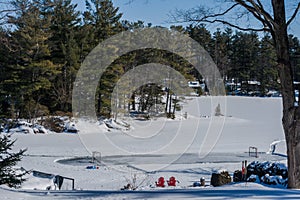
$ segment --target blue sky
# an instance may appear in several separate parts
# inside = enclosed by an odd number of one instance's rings
[[[155,26],[156,25],[165,26],[163,27],[168,27],[171,25],[167,22],[170,21],[169,14],[176,9],[187,9],[199,6],[200,5],[204,5],[210,7],[218,7],[219,3],[217,2],[223,2],[220,0],[112,0],[115,6],[115,7],[119,7],[119,11],[123,14],[123,19],[131,21],[135,21],[140,20],[145,22],[145,24],[150,23]],[[289,32],[300,38],[300,12],[296,19],[290,27]],[[219,24],[214,24],[212,25],[208,25],[208,29],[213,32],[218,28],[224,29],[224,26]],[[85,0],[72,0],[78,4],[78,8],[84,10],[85,8]],[[298,0],[288,0],[285,2],[294,2],[298,2]]]
[[[154,25],[169,26],[169,24],[165,22],[169,20],[168,14],[173,10],[178,9],[188,9],[200,4],[199,3],[199,0],[112,0],[115,7],[119,7],[119,11],[123,14],[123,19],[131,21],[135,21],[139,20],[144,21],[147,25],[147,23],[151,23]],[[77,6],[84,9],[85,5],[85,0],[72,0],[79,5]],[[205,2],[209,4],[210,0],[200,0],[201,2]]]

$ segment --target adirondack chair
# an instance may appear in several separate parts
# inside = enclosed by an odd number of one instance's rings
[[[176,182],[177,182],[176,178],[173,176],[172,177],[171,176],[167,182],[169,187],[170,186],[176,186]]]
[[[165,182],[164,177],[160,177],[157,182],[155,182],[157,187],[165,187]]]

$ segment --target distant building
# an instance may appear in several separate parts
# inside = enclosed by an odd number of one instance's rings
[[[205,94],[209,93],[208,92],[208,90],[204,82],[194,81],[189,81],[188,83],[188,87],[189,87],[195,90],[195,93],[191,94],[193,95],[197,95],[197,96],[204,93]],[[199,92],[202,91],[201,93]]]
[[[189,81],[188,84],[189,87],[192,88],[197,88],[201,87],[201,85],[199,81]]]

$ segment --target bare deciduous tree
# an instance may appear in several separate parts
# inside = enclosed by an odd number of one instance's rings
[[[216,13],[201,7],[185,11],[183,10],[178,10],[172,15],[177,22],[219,23],[224,24],[243,31],[260,31],[269,32],[273,39],[274,46],[276,50],[277,60],[277,69],[280,79],[283,107],[283,115],[282,122],[286,140],[288,160],[288,188],[300,188],[300,111],[300,107],[296,104],[294,91],[293,72],[291,65],[290,59],[288,35],[288,27],[297,16],[300,8],[300,2],[289,1],[288,7],[295,6],[289,17],[287,15],[287,6],[284,0],[271,0],[267,1],[255,0],[232,0],[227,2],[231,2],[231,5],[221,11]],[[260,29],[253,26],[243,27],[239,24],[235,22],[232,22],[225,17],[229,15],[235,15],[238,17],[250,17],[256,19],[260,25]]]

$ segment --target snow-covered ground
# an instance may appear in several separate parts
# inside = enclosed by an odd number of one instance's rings
[[[101,124],[94,128],[86,122],[78,124],[80,134],[70,134],[66,133],[56,134],[16,134],[12,135],[17,139],[14,149],[27,148],[26,155],[18,165],[28,170],[34,170],[51,174],[43,178],[30,174],[27,181],[17,190],[0,187],[1,199],[142,199],[260,199],[300,199],[300,191],[267,186],[256,183],[245,183],[231,184],[220,187],[190,187],[203,176],[208,186],[212,172],[227,170],[232,175],[234,171],[241,168],[241,161],[276,161],[286,163],[286,151],[284,143],[284,136],[281,124],[281,98],[217,97],[201,97],[199,98],[191,98],[183,104],[183,111],[177,114],[177,118],[173,120],[158,119],[149,121],[127,120],[131,126],[130,130],[109,130]],[[71,181],[65,179],[61,190],[45,190],[50,185],[54,187],[53,180],[54,174],[75,179],[75,190],[71,191],[72,185]],[[179,182],[176,187],[156,188],[155,181],[162,176],[167,179],[173,175]],[[248,156],[248,147],[256,147],[258,151],[258,158]],[[129,183],[137,187],[135,191],[119,190]],[[102,163],[91,163],[91,155],[93,151],[97,151],[96,156]],[[222,116],[214,117],[215,107],[220,103]],[[275,151],[276,155],[266,153],[276,144]],[[187,113],[187,119],[180,117]]]

